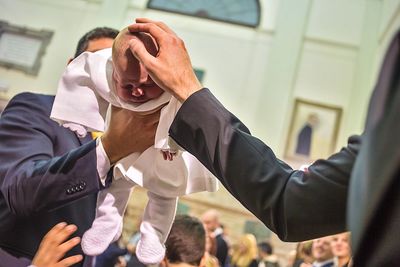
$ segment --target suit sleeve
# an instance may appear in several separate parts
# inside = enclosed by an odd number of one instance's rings
[[[0,247],[0,259],[1,259],[0,263],[0,267],[11,267],[9,266],[16,267],[26,267],[30,265],[31,263],[31,261],[29,259],[25,258],[17,258],[8,253],[2,249]]]
[[[93,141],[59,156],[55,156],[54,147],[58,145],[60,138],[69,138],[68,135],[57,134],[60,130],[58,125],[50,120],[48,116],[49,110],[48,103],[43,103],[37,95],[27,93],[16,96],[12,99],[0,118],[0,188],[4,199],[10,211],[19,216],[28,216],[37,211],[54,209],[87,195],[98,191],[100,187],[96,166],[96,145]]]
[[[269,147],[260,140],[253,136],[244,124],[226,109],[222,105],[207,89],[202,89],[194,94],[185,101],[178,112],[170,129],[170,136],[181,146],[200,160],[223,184],[230,193],[284,241],[299,241],[345,231],[346,219],[346,205],[350,174],[361,143],[361,137],[357,136],[350,137],[347,146],[326,160],[319,160],[310,166],[306,172],[295,170],[277,158]]]

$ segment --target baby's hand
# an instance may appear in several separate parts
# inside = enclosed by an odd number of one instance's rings
[[[161,151],[163,155],[164,160],[167,160],[172,161],[174,156],[176,156],[177,152],[174,152],[166,150],[165,151]]]

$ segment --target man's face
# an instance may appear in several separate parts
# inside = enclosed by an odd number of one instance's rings
[[[210,232],[216,231],[215,230],[218,226],[216,219],[210,216],[204,215],[203,215],[201,219],[202,222],[206,230]]]
[[[86,50],[84,51],[92,52],[96,52],[96,51],[112,47],[112,46],[114,39],[110,38],[100,38],[98,39],[91,40],[88,42],[88,46]]]
[[[119,98],[126,102],[137,103],[143,103],[159,97],[164,91],[151,79],[143,65],[134,57],[129,48],[128,41],[134,38],[143,42],[146,48],[151,54],[156,55],[157,51],[154,43],[150,37],[146,36],[141,36],[140,38],[131,34],[122,32],[117,38],[120,39],[114,43],[113,52],[113,63],[114,67],[113,74],[113,78],[116,89],[116,92]]]
[[[312,246],[312,252],[313,256],[318,262],[322,262],[327,260],[333,258],[333,255],[331,247],[331,241],[332,237],[330,235],[329,237],[325,237],[317,239],[314,240]]]
[[[112,47],[112,45],[114,41],[114,39],[106,37],[102,37],[100,38],[88,41],[88,44],[86,50],[85,48],[85,52],[96,52],[96,51]],[[71,62],[72,62],[73,58],[69,58],[67,65],[68,64]]]

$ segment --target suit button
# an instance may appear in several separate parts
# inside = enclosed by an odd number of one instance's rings
[[[72,193],[71,190],[72,189],[67,189],[66,192],[68,195]]]
[[[73,188],[71,188],[71,192],[74,193],[76,192],[76,190],[73,186]]]
[[[80,185],[79,188],[81,190],[82,190],[86,187],[84,185]]]

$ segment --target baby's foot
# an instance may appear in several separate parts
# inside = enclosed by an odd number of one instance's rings
[[[140,261],[145,264],[156,264],[160,263],[163,259],[165,255],[165,248],[164,244],[160,243],[158,236],[154,234],[141,234],[141,238],[138,243],[136,249],[136,254],[139,260]]]

